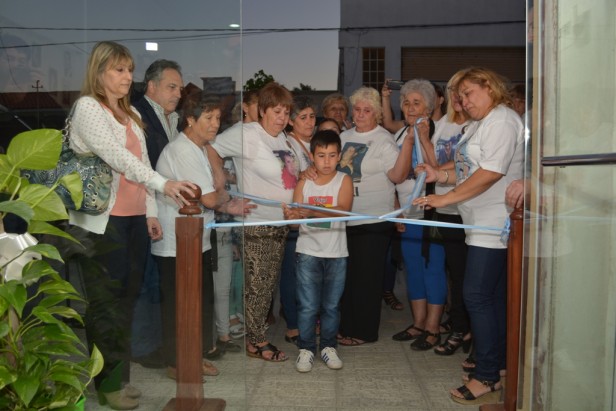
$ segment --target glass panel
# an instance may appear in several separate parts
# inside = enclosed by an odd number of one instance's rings
[[[191,99],[199,100],[203,92],[218,97],[218,102],[209,102],[221,110],[221,130],[234,122],[230,111],[241,98],[241,64],[240,1],[192,0],[181,5],[157,0],[62,2],[23,0],[0,8],[0,147],[5,148],[14,135],[29,128],[62,128],[69,109],[79,96],[86,71],[86,62],[97,41],[113,40],[127,48],[134,62],[132,101],[137,106],[147,86],[143,82],[146,69],[157,59],[174,60],[181,66],[181,78],[174,68],[163,71],[161,83],[154,82],[150,85],[168,85],[166,74],[173,73],[178,87],[160,90],[151,97],[167,115]],[[123,366],[130,358],[130,383],[142,391],[140,410],[161,410],[176,393],[173,367],[175,350],[165,350],[167,339],[173,340],[176,332],[163,332],[165,317],[175,318],[173,299],[166,298],[170,289],[163,289],[165,297],[161,300],[159,282],[175,287],[175,249],[152,250],[162,259],[148,258],[147,266],[143,267],[148,243],[145,217],[134,217],[145,213],[145,192],[139,192],[133,197],[124,196],[125,210],[119,210],[119,200],[113,204],[113,217],[101,227],[110,233],[113,220],[116,228],[134,228],[139,237],[120,236],[115,242],[126,242],[115,251],[124,250],[135,255],[98,254],[102,236],[92,234],[95,224],[82,231],[67,229],[87,246],[87,257],[78,246],[62,243],[61,250],[69,269],[58,268],[90,302],[86,318],[89,343],[95,343],[104,355],[106,366],[119,365],[114,371],[124,371]],[[217,277],[221,283],[232,284],[231,295],[218,316],[214,316],[214,292],[212,267],[200,248],[193,254],[208,267],[202,275],[207,288],[204,294],[203,346],[206,357],[218,358],[205,352],[216,346],[217,338],[226,338],[229,332],[215,327],[214,318],[230,321],[229,305],[243,319],[242,272],[241,263],[232,259],[232,240],[229,231],[218,234],[219,258]],[[215,381],[204,386],[207,398],[224,398],[231,409],[246,409],[245,355],[231,354],[222,361],[214,361],[222,374]],[[94,105],[91,109],[98,117],[81,114],[85,125],[73,126],[96,133],[100,127],[108,137],[118,130],[130,142],[132,137],[104,109]],[[160,122],[158,113],[149,105],[142,113],[149,144],[156,133],[175,142],[183,136],[175,137],[174,123]],[[129,377],[105,368],[106,379],[97,379],[96,385],[99,393],[119,390]],[[110,137],[106,147],[92,143],[85,146],[100,154],[108,148],[117,146],[119,152],[130,148]],[[163,196],[159,196],[159,218],[165,230],[174,226],[175,217],[163,213]],[[136,134],[133,154],[141,155],[145,141],[139,128],[132,127]],[[227,349],[244,350],[243,333],[233,326],[235,347],[226,345]],[[194,168],[192,176],[203,181],[211,178],[206,167]],[[86,409],[99,409],[93,388],[88,394]],[[134,399],[110,405],[131,410]],[[85,305],[71,301],[70,306],[85,316]],[[149,181],[150,171],[136,172],[137,178]],[[76,326],[76,332],[85,341],[87,331]],[[175,178],[178,170],[159,172]],[[178,102],[180,89],[184,86],[184,99]],[[113,71],[106,71],[104,76],[121,76]],[[23,225],[17,222],[10,228],[24,229]],[[146,276],[142,288],[139,281],[145,270]],[[119,289],[112,280],[123,281]],[[204,235],[203,242],[210,243],[211,239]],[[189,347],[200,347],[192,340]],[[185,130],[185,125],[180,118],[180,128]],[[167,230],[163,237],[172,237]]]
[[[534,55],[535,87],[533,122],[533,170],[530,182],[532,190],[527,265],[530,285],[527,328],[527,348],[524,375],[525,385],[524,408],[544,410],[614,410],[615,335],[616,325],[616,260],[613,252],[616,247],[616,169],[615,165],[563,167],[540,167],[539,157],[616,152],[615,103],[616,58],[613,47],[616,37],[616,4],[609,0],[599,0],[583,3],[572,0],[536,2]]]

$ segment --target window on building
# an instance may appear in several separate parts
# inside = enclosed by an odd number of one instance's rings
[[[363,68],[362,71],[362,84],[365,86],[372,87],[378,90],[381,90],[385,77],[385,48],[363,48],[362,53]]]
[[[526,51],[524,47],[488,47],[410,48],[404,47],[401,51],[401,76],[403,80],[409,80],[415,78],[424,78],[441,84],[446,83],[453,74],[460,69],[471,66],[482,66],[487,67],[506,77],[514,83],[524,83],[526,77],[525,72]]]

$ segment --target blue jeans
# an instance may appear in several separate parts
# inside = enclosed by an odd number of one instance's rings
[[[337,346],[336,336],[339,325],[339,303],[344,289],[346,272],[347,259],[343,257],[339,258],[323,258],[297,253],[297,295],[299,336],[297,344],[300,349],[306,349],[316,353],[316,325],[317,317],[320,312],[320,321],[321,327],[319,349]]]
[[[287,325],[287,329],[298,329],[297,320],[296,283],[296,257],[295,252],[297,240],[299,234],[298,230],[290,230],[286,241],[280,277],[280,301]]]
[[[465,304],[470,317],[471,327],[474,342],[476,366],[474,371],[476,379],[480,380],[499,381],[499,370],[506,367],[506,313],[507,249],[493,249],[474,246],[469,246],[463,289],[463,295]]]

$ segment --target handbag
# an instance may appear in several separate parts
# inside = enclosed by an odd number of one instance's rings
[[[32,183],[44,185],[50,187],[58,180],[68,174],[75,172],[79,174],[82,182],[83,200],[80,209],[76,208],[69,191],[63,185],[58,185],[55,190],[63,202],[67,209],[81,212],[92,215],[102,214],[109,206],[111,186],[113,177],[111,167],[98,156],[93,153],[77,153],[70,148],[69,142],[71,126],[71,120],[75,108],[74,104],[66,120],[64,129],[62,131],[62,147],[60,156],[56,167],[48,170],[22,170],[22,175]]]

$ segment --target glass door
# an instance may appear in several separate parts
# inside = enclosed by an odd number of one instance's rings
[[[531,192],[529,216],[527,227],[525,271],[527,283],[526,325],[522,343],[526,348],[521,360],[522,379],[518,406],[524,409],[549,410],[614,410],[615,335],[616,331],[616,241],[616,107],[616,58],[614,47],[616,40],[616,4],[610,0],[579,1],[575,0],[544,0],[536,2],[528,21],[534,21],[534,41],[529,49],[533,68],[532,144],[532,171],[527,181]]]

